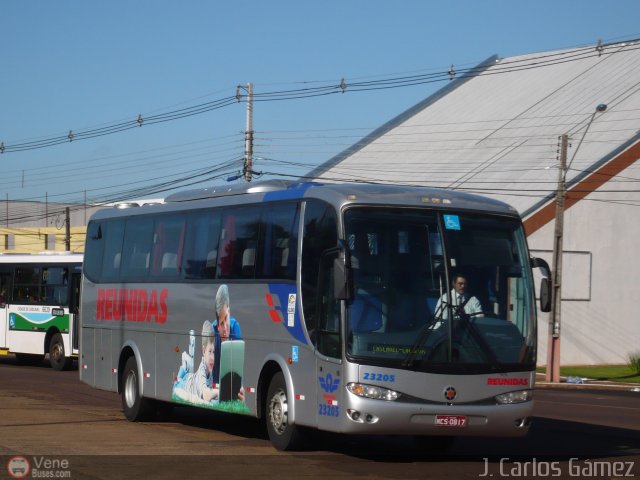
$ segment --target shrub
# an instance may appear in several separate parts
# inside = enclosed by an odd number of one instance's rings
[[[629,356],[628,365],[634,373],[640,373],[640,351],[629,354]]]

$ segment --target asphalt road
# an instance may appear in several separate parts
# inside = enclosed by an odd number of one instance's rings
[[[445,453],[423,450],[409,438],[387,437],[352,437],[323,433],[314,433],[306,450],[292,453],[274,451],[260,423],[256,419],[188,408],[174,408],[160,422],[128,423],[122,414],[118,394],[94,389],[78,381],[78,371],[55,372],[45,363],[33,366],[17,366],[12,357],[0,357],[0,478],[12,478],[9,473],[26,461],[31,471],[27,477],[107,479],[132,478],[252,478],[265,476],[275,478],[484,478],[579,478],[640,477],[640,393],[546,389],[537,391],[534,423],[528,436],[522,439],[461,438]]]

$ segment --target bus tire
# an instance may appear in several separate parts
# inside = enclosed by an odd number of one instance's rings
[[[273,377],[269,385],[266,402],[265,409],[266,414],[265,418],[268,435],[271,442],[276,449],[281,451],[288,450],[294,450],[300,446],[301,438],[299,428],[294,424],[289,421],[289,400],[287,396],[286,384],[282,372],[277,372]]]
[[[60,333],[55,333],[49,343],[49,359],[52,369],[59,371],[66,370],[72,365],[72,359],[66,356],[65,353],[63,338]]]
[[[140,378],[135,357],[131,355],[126,362],[122,377],[121,392],[122,407],[126,418],[130,421],[142,421],[150,418],[153,410],[152,401],[141,396],[139,382]]]

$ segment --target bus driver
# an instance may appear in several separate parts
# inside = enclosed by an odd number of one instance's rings
[[[466,288],[468,283],[466,275],[458,273],[453,276],[452,285],[452,289],[450,293],[451,305],[454,311],[454,315],[457,317],[462,309],[466,315],[472,317],[482,317],[484,316],[480,302],[475,296],[470,296],[466,294]],[[438,300],[435,311],[435,319],[448,320],[447,295],[446,293]]]

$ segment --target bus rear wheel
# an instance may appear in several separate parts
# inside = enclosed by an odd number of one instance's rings
[[[279,372],[274,375],[269,385],[267,396],[265,412],[266,412],[266,425],[270,441],[277,450],[294,450],[299,448],[301,441],[299,428],[295,424],[291,423],[289,416],[289,400],[287,396],[286,385],[283,373]]]
[[[58,371],[66,370],[72,365],[72,358],[65,356],[65,349],[62,335],[59,332],[53,335],[49,344],[49,360],[52,368]]]
[[[131,421],[142,421],[150,418],[152,411],[152,401],[141,396],[139,380],[140,378],[135,357],[131,356],[126,362],[122,378],[121,391],[122,408],[126,418]]]

